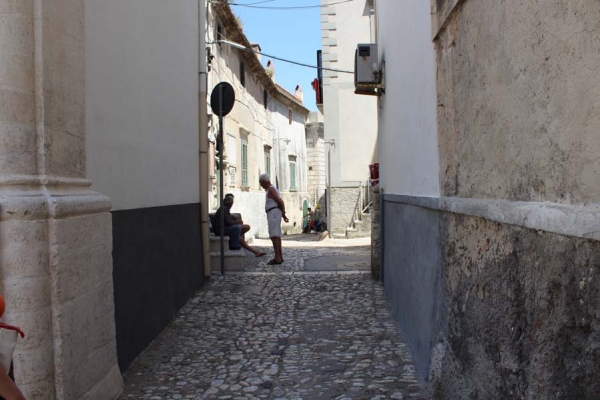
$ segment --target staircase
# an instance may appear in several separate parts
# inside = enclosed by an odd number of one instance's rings
[[[371,237],[371,220],[372,198],[370,185],[370,181],[368,180],[361,183],[358,189],[358,196],[355,208],[350,222],[343,237],[348,238],[354,238]]]
[[[244,271],[245,266],[244,261],[245,253],[243,249],[237,250],[229,250],[229,236],[224,236],[225,272],[229,272]],[[209,237],[210,243],[210,257],[211,269],[213,272],[220,273],[221,267],[220,235],[215,235],[212,231],[214,213],[209,213],[210,229],[211,232]],[[237,213],[231,213],[232,217],[241,219],[241,215]]]
[[[224,240],[225,258],[225,272],[229,272],[244,271],[244,260],[245,254],[243,250],[229,250],[229,237],[225,236]],[[217,236],[211,233],[210,238],[210,256],[211,268],[213,272],[220,272],[221,268],[220,236]]]

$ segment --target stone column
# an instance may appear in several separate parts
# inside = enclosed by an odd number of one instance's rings
[[[20,326],[27,335],[16,349],[14,363],[16,381],[29,400],[112,399],[121,391],[123,382],[117,365],[112,274],[112,243],[110,199],[90,190],[91,182],[85,179],[85,63],[84,0],[0,0],[0,255],[1,289],[7,304],[5,322]]]

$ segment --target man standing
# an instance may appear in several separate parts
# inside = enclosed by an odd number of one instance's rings
[[[282,236],[281,223],[282,218],[287,223],[289,220],[286,215],[285,210],[285,205],[282,199],[281,199],[279,190],[271,184],[269,176],[266,174],[262,174],[259,179],[259,184],[266,190],[266,198],[265,209],[267,216],[269,236],[272,242],[275,254],[274,259],[271,260],[266,264],[273,265],[283,264],[282,246],[281,237]]]
[[[224,235],[230,237],[229,244],[230,250],[238,250],[243,248],[253,253],[256,257],[260,257],[266,255],[266,253],[258,251],[247,244],[243,235],[250,230],[250,225],[243,225],[243,221],[239,220],[234,220],[231,215],[230,210],[233,205],[234,201],[233,195],[226,195],[223,201],[224,209],[219,208],[215,214],[214,218],[215,224],[213,227],[214,234],[220,234],[220,213],[224,211],[224,225],[225,223]]]

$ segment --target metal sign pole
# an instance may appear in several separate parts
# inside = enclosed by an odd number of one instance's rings
[[[217,140],[217,150],[219,153],[219,196],[221,212],[220,219],[217,223],[220,223],[220,250],[221,274],[224,275],[225,271],[225,267],[224,222],[224,164],[223,160],[224,156],[224,149],[223,118],[230,113],[235,103],[235,93],[233,87],[228,82],[220,82],[213,90],[211,94],[211,109],[219,116],[219,132]]]
[[[219,131],[218,144],[220,151],[219,163],[220,185],[220,195],[219,193],[221,210],[220,219],[220,251],[221,255],[220,259],[221,269],[221,275],[224,275],[225,271],[225,262],[224,239],[224,215],[225,211],[224,206],[224,186],[223,157],[224,153],[223,126],[223,86],[219,84]]]

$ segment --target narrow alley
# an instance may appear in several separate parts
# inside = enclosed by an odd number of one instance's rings
[[[322,242],[302,241],[296,236],[284,241],[285,264],[274,267],[265,265],[269,256],[258,259],[248,256],[246,272],[215,276],[180,312],[165,330],[125,373],[126,388],[120,399],[402,399],[426,399],[425,390],[418,381],[408,350],[401,338],[387,308],[382,287],[370,278],[368,239]],[[268,251],[268,241],[256,240],[255,245]]]

